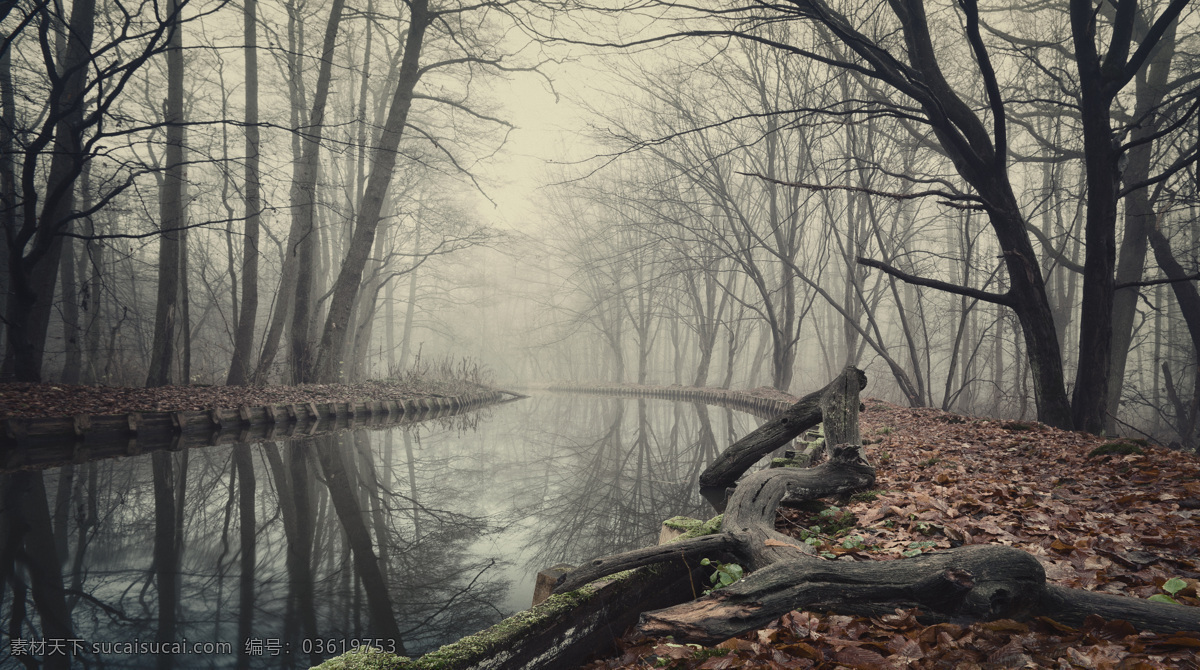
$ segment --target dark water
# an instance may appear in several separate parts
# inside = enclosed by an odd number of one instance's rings
[[[530,604],[535,572],[556,563],[582,560],[655,542],[661,520],[679,514],[707,519],[713,512],[697,491],[696,476],[722,447],[758,424],[748,415],[686,403],[577,396],[543,395],[457,417],[377,431],[360,430],[320,437],[169,452],[4,475],[0,527],[3,600],[0,604],[0,667],[193,668],[303,668],[371,639],[414,656],[481,629]]]

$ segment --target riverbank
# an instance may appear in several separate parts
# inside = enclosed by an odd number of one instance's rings
[[[466,382],[408,383],[375,382],[355,385],[309,385],[293,387],[168,387],[141,389],[34,384],[0,384],[0,472],[139,454],[163,449],[175,450],[318,434],[354,428],[380,428],[401,422],[417,421],[522,397],[517,394]]]
[[[422,399],[456,398],[476,394],[498,392],[495,388],[471,382],[441,379],[413,381],[373,381],[356,384],[308,384],[293,386],[210,386],[192,385],[145,388],[70,385],[47,383],[0,383],[0,418],[45,418],[154,412],[207,411],[214,409],[282,405],[418,401]]]
[[[752,389],[733,389],[671,385],[641,385],[629,383],[618,384],[604,383],[573,383],[561,382],[548,385],[546,390],[563,393],[576,393],[695,402],[743,411],[761,418],[770,418],[782,412],[799,400],[796,396],[768,387],[760,387]]]

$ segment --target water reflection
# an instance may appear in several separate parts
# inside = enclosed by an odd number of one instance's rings
[[[4,510],[0,517],[0,629],[3,633],[0,665],[17,667],[182,668],[305,668],[364,640],[384,639],[398,652],[415,655],[484,627],[529,604],[535,570],[560,562],[573,562],[654,542],[661,519],[680,514],[705,518],[712,512],[696,489],[696,476],[717,455],[717,434],[743,434],[757,423],[752,417],[689,403],[547,395],[462,416],[377,431],[359,430],[301,439],[196,449],[6,474],[0,480]]]

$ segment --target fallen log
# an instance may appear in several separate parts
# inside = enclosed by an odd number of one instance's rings
[[[932,623],[967,619],[1028,618],[1037,610],[1039,591],[1046,578],[1041,564],[1026,552],[1000,545],[976,545],[945,552],[932,552],[904,560],[860,562],[825,561],[813,558],[778,562],[757,571],[739,581],[699,600],[642,615],[638,631],[655,636],[674,635],[676,639],[712,645],[741,633],[763,627],[789,611],[801,609],[867,616],[889,615],[897,609],[919,608]]]
[[[849,366],[816,400],[824,420],[829,460],[816,468],[782,468],[759,471],[743,478],[728,501],[719,534],[678,542],[665,552],[662,547],[638,550],[595,560],[561,578],[556,592],[566,592],[615,570],[659,562],[692,567],[701,556],[742,563],[747,577],[698,599],[642,614],[636,630],[648,636],[674,636],[676,641],[713,644],[760,627],[796,608],[871,616],[916,608],[921,621],[930,623],[1046,617],[1070,626],[1080,626],[1089,615],[1128,621],[1137,628],[1157,632],[1200,631],[1200,608],[1064,588],[1046,583],[1045,571],[1035,557],[1018,549],[1001,545],[972,545],[891,561],[848,562],[824,560],[812,555],[812,548],[774,530],[775,511],[786,501],[811,500],[871,488],[876,472],[863,455],[857,427],[858,397],[864,378],[861,372]],[[754,431],[760,438],[736,442],[739,453],[726,459],[721,476],[733,481],[756,460],[744,455],[749,442],[782,445],[783,423],[776,421],[771,429]]]
[[[768,454],[785,445],[800,434],[822,422],[823,413],[821,407],[822,400],[837,380],[825,387],[805,396],[783,412],[765,423],[727,448],[705,470],[699,477],[701,487],[722,487],[731,485],[756,462]],[[854,396],[866,386],[866,375],[861,371],[851,368],[858,383]]]

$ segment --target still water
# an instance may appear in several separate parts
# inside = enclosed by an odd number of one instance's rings
[[[304,668],[366,641],[416,656],[529,607],[537,570],[654,543],[662,520],[677,515],[707,518],[714,513],[697,490],[696,477],[722,448],[758,425],[752,416],[693,403],[546,394],[457,416],[379,430],[357,430],[317,437],[149,454],[3,476],[4,508],[0,516],[2,599],[0,603],[0,667],[189,668]],[[8,541],[23,530],[24,549]],[[41,556],[60,556],[58,571]]]

